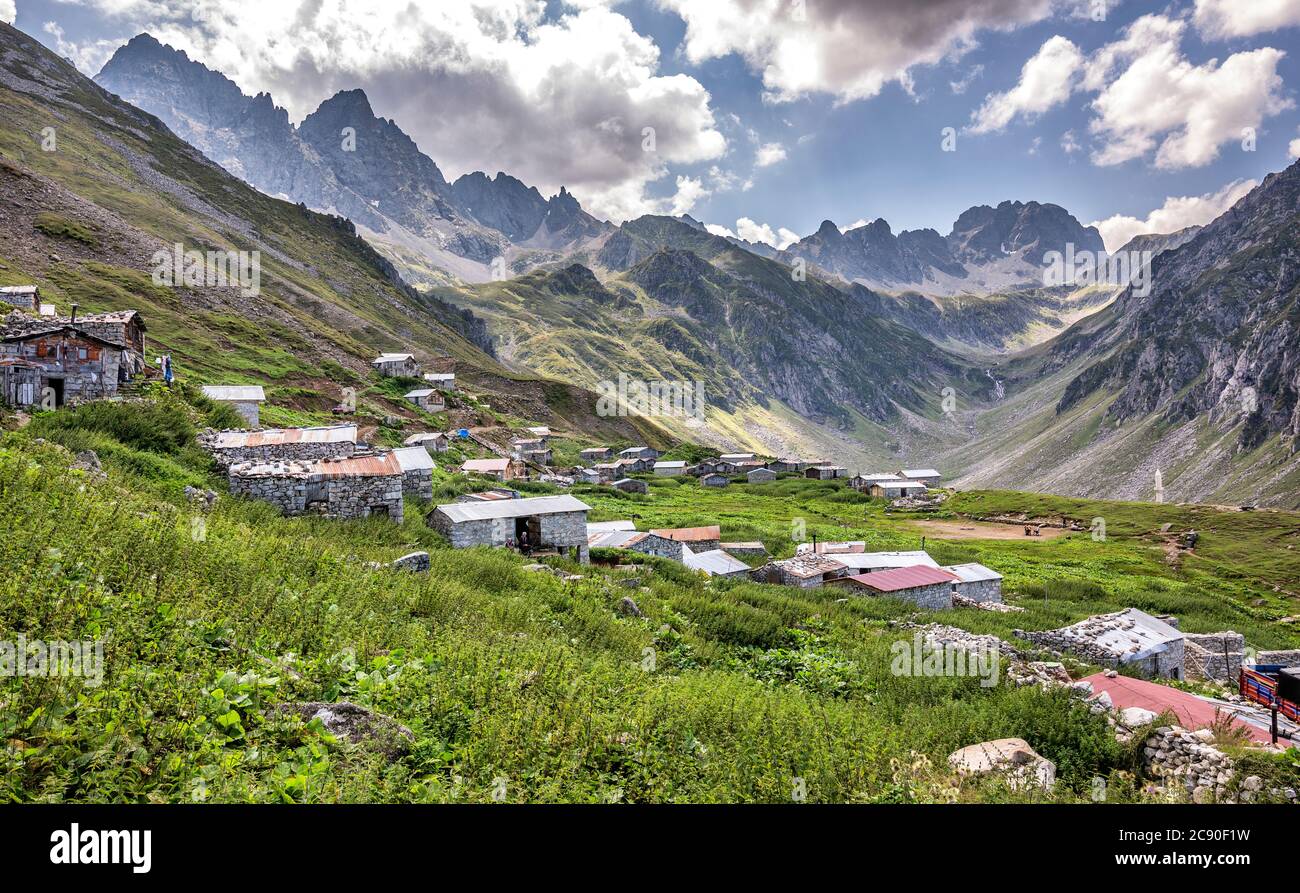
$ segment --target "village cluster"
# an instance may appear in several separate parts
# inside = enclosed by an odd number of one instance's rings
[[[413,433],[395,450],[362,443],[356,423],[277,429],[259,427],[265,392],[256,385],[209,385],[202,390],[209,399],[231,405],[247,423],[245,429],[203,432],[199,439],[228,481],[230,494],[269,503],[288,516],[314,514],[342,520],[381,516],[402,523],[407,496],[432,504],[435,459],[461,440],[495,455],[463,461],[457,470],[488,487],[430,508],[424,520],[455,548],[498,547],[531,556],[566,555],[585,565],[599,549],[672,560],[711,578],[800,587],[834,586],[846,597],[886,597],[909,603],[919,612],[959,607],[1006,613],[1024,610],[1003,602],[1001,573],[977,563],[942,566],[924,550],[869,552],[864,541],[798,543],[793,557],[774,559],[762,542],[725,542],[720,525],[639,530],[632,520],[590,522],[590,507],[572,494],[526,497],[510,484],[534,478],[566,488],[581,483],[649,496],[648,477],[696,477],[701,487],[761,484],[792,476],[834,482],[903,508],[935,504],[944,498],[941,473],[931,467],[852,475],[836,463],[731,453],[696,461],[667,460],[651,446],[583,448],[577,468],[555,467],[549,427],[528,427],[502,447],[465,429]],[[1033,650],[1109,668],[1077,683],[1057,664],[1030,661],[1012,644],[952,627],[906,621],[930,646],[973,653],[993,650],[1011,660],[1007,677],[1017,684],[1070,685],[1096,709],[1114,711],[1119,735],[1167,710],[1202,728],[1212,723],[1204,698],[1116,673],[1123,666],[1148,679],[1232,682],[1261,666],[1300,667],[1300,650],[1255,653],[1238,633],[1184,634],[1176,618],[1129,609],[1048,631],[1014,631]],[[19,407],[49,409],[123,395],[135,379],[154,372],[145,356],[145,323],[138,312],[57,315],[34,287],[0,288],[0,299],[16,308],[0,319],[0,402]],[[1197,796],[1224,795],[1224,757],[1205,744],[1205,736],[1176,726],[1158,730],[1146,746],[1146,758],[1187,783]],[[424,381],[403,399],[428,413],[444,411],[457,386],[453,359],[439,358],[428,373],[410,353],[383,353],[371,362],[379,376]],[[1018,738],[977,744],[951,755],[959,771],[1009,770],[1036,784],[1050,784],[1055,770]],[[414,553],[395,562],[397,567],[428,570],[428,553]],[[1238,706],[1256,738],[1264,738],[1258,718]],[[346,402],[336,412],[355,412]]]

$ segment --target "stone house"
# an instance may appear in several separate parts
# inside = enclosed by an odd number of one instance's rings
[[[806,588],[815,588],[845,575],[848,571],[843,564],[829,557],[812,553],[804,553],[788,559],[770,562],[751,572],[751,577],[757,582]]]
[[[629,532],[611,531],[591,535],[600,538],[603,545],[622,548],[642,554],[651,555],[681,562],[685,555],[691,554],[691,550],[687,544],[653,532]]]
[[[706,487],[727,487],[730,483],[730,478],[722,474],[707,474],[700,478],[700,485]]]
[[[938,569],[940,565],[927,553],[921,550],[889,552],[876,552],[868,553],[862,550],[842,550],[830,549],[821,552],[823,547],[830,547],[836,545],[818,543],[819,554],[827,554],[846,566],[852,575],[875,573],[909,567],[922,566]]]
[[[411,378],[420,377],[420,367],[414,355],[407,353],[382,353],[370,363],[380,375],[388,377]]]
[[[1003,602],[1002,591],[1002,575],[979,563],[967,563],[943,568],[958,577],[958,581],[954,583],[954,593],[981,603],[999,603]]]
[[[1180,679],[1185,678],[1185,641],[1183,633],[1167,622],[1134,608],[1124,611],[1094,616],[1068,627],[1046,631],[1013,630],[1014,635],[1043,648],[1059,652],[1070,652],[1098,665],[1110,667],[1131,666],[1150,677]]]
[[[888,597],[908,601],[923,609],[936,610],[951,608],[954,584],[959,578],[954,574],[942,569],[920,565],[911,567],[898,568],[845,577],[839,584],[858,594]]]
[[[747,479],[749,483],[759,483],[775,481],[778,477],[777,473],[764,467],[760,467],[747,472]]]
[[[721,473],[721,469],[726,465],[718,459],[712,458],[710,459],[704,459],[697,463],[692,469],[692,474],[698,477],[702,477],[709,474],[714,474]]]
[[[347,519],[386,516],[401,524],[403,517],[403,475],[398,459],[391,453],[386,455],[328,459],[316,461],[281,460],[243,462],[231,466],[229,470],[230,494],[268,502],[276,506],[286,515],[317,513],[330,518]]]
[[[39,314],[40,303],[39,288],[34,285],[24,285],[22,286],[10,286],[0,287],[0,300],[3,304],[18,308],[33,314]]]
[[[701,527],[689,528],[653,529],[648,532],[653,535],[675,543],[685,544],[692,552],[701,552],[719,549],[721,544],[720,535],[720,527],[715,525]]]
[[[588,563],[589,559],[586,524],[590,507],[570,495],[559,495],[476,503],[458,503],[438,506],[426,518],[426,523],[447,538],[453,548],[484,546],[516,548],[525,536],[531,550],[569,551],[579,562]]]
[[[546,445],[545,438],[517,438],[512,441],[512,448],[515,458],[521,461],[547,466],[552,465],[552,452]]]
[[[780,458],[767,463],[767,468],[779,474],[784,473],[802,473],[806,467],[806,463],[798,460],[787,458]]]
[[[730,554],[737,557],[743,556],[748,557],[765,557],[769,554],[764,544],[758,541],[742,542],[721,543],[720,548]]]
[[[621,450],[619,454],[620,458],[627,459],[639,459],[648,460],[652,466],[654,461],[658,459],[660,455],[659,451],[645,446],[635,446]]]
[[[938,488],[941,482],[942,477],[939,471],[932,468],[922,468],[918,469],[904,469],[900,471],[899,475],[902,479],[919,482],[930,488]]]
[[[658,461],[654,463],[653,469],[653,473],[658,476],[674,477],[684,475],[686,467],[686,461],[677,460],[679,461]]]
[[[435,388],[443,391],[454,392],[457,388],[455,372],[433,372],[431,373],[426,373],[423,377],[425,381],[429,383]]]
[[[440,394],[432,388],[413,389],[404,395],[405,400],[420,409],[429,412],[442,412],[446,410],[446,403]]]
[[[614,488],[627,493],[648,494],[648,484],[644,481],[629,478],[625,478],[612,483]]]
[[[611,483],[624,475],[623,467],[617,462],[611,462],[609,463],[597,463],[591,470],[597,474],[600,482]]]
[[[612,458],[613,454],[612,448],[604,447],[594,447],[581,450],[580,455],[582,461],[594,463]]]
[[[412,435],[404,440],[404,446],[420,446],[432,455],[448,451],[450,443],[449,437],[445,433],[431,432]]]
[[[871,486],[878,482],[886,482],[903,480],[896,475],[891,473],[871,473],[856,475],[850,479],[849,483],[852,488],[865,493],[869,493]]]
[[[576,480],[581,483],[597,485],[603,482],[602,474],[594,468],[581,468],[576,471]]]
[[[396,457],[402,473],[404,494],[430,502],[433,498],[432,487],[433,472],[436,466],[427,450],[420,446],[413,446],[393,450],[392,455]]]
[[[729,454],[722,454],[718,457],[720,461],[727,462],[734,465],[742,463],[756,460],[755,454],[751,453],[733,453]]]
[[[750,569],[745,563],[733,557],[725,551],[719,549],[696,553],[685,554],[682,560],[686,567],[702,572],[711,577],[720,577],[726,579],[735,579],[748,578]]]
[[[522,470],[519,463],[515,460],[502,457],[468,460],[461,465],[461,472],[468,475],[473,474],[488,476],[500,481],[512,480],[522,476]]]
[[[1199,634],[1184,633],[1184,660],[1185,678],[1189,680],[1230,682],[1235,685],[1238,679],[1245,655],[1245,637],[1231,630],[1217,633]],[[1260,664],[1272,664],[1276,661],[1261,659],[1263,652],[1257,655]]]
[[[205,397],[219,403],[228,403],[243,417],[249,428],[259,428],[260,406],[266,399],[263,387],[254,385],[241,385],[239,386],[202,386],[202,392]]]
[[[847,469],[840,466],[828,465],[815,465],[805,470],[805,477],[810,479],[825,480],[830,480],[847,477]]]
[[[117,396],[119,386],[131,380],[133,364],[126,346],[94,335],[79,326],[47,323],[42,326],[15,332],[7,327],[0,343],[0,360],[6,360],[39,370],[40,386],[29,406],[41,403],[48,387],[52,405],[58,407]]]
[[[553,463],[553,452],[548,448],[532,449],[525,451],[520,454],[521,461],[541,466],[551,466]]]
[[[905,480],[894,480],[892,481],[875,481],[870,484],[867,491],[873,498],[894,499],[925,495],[926,485],[918,482]]]
[[[642,474],[652,472],[654,465],[654,460],[641,457],[623,457],[615,461],[620,474],[624,475],[635,474]]]
[[[357,427],[354,423],[324,427],[212,432],[200,435],[199,442],[213,455],[220,466],[226,468],[237,463],[277,461],[308,461],[336,457],[351,457],[356,451]]]

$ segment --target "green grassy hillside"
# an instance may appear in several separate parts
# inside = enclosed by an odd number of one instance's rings
[[[1138,799],[1132,751],[1115,743],[1104,721],[1059,695],[966,679],[897,677],[890,672],[890,644],[911,634],[889,626],[911,614],[901,603],[746,583],[710,582],[670,562],[647,560],[631,571],[546,561],[579,579],[564,580],[501,550],[452,551],[424,525],[413,502],[404,524],[279,518],[270,508],[225,497],[207,514],[184,500],[185,483],[216,485],[189,435],[213,408],[173,390],[142,404],[107,405],[68,424],[68,413],[42,415],[0,443],[0,629],[46,640],[104,640],[107,672],[100,687],[60,678],[0,678],[3,799],[54,801],[362,802],[367,801],[788,802],[800,778],[810,801],[1088,800],[1094,776],[1110,777],[1112,799]],[[1188,630],[1239,628],[1258,646],[1294,645],[1300,638],[1278,618],[1294,609],[1296,515],[1203,514],[1143,505],[1076,503],[1002,493],[959,496],[953,510],[1112,518],[1104,544],[1083,533],[1039,542],[926,543],[941,562],[981,560],[1007,573],[1008,600],[1027,609],[1016,616],[957,609],[925,618],[1007,636],[1011,626],[1046,628],[1126,604],[1179,614]],[[641,526],[721,523],[725,540],[762,538],[776,554],[790,554],[796,522],[823,539],[856,537],[882,548],[918,547],[917,519],[893,515],[837,484],[792,479],[706,492],[692,480],[659,479],[644,497],[577,487],[598,519],[635,518]],[[1061,770],[1055,794],[1016,794],[991,782],[953,785],[944,763],[947,753],[978,740],[1022,736]],[[412,730],[410,751],[391,762],[276,711],[279,703],[346,700],[379,711]],[[1152,536],[1164,522],[1195,525],[1204,534],[1195,558],[1171,567]],[[432,572],[418,576],[375,567],[417,547],[432,552]],[[71,467],[72,455],[59,445],[97,447],[108,471],[106,481]],[[473,484],[439,471],[435,487],[444,501]],[[624,597],[634,599],[644,618],[619,610]]]

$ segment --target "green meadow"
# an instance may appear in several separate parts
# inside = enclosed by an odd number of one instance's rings
[[[268,506],[223,497],[209,513],[184,499],[186,484],[221,489],[192,432],[220,420],[221,410],[180,388],[142,401],[43,414],[0,440],[0,624],[6,638],[104,642],[104,680],[17,676],[0,679],[0,797],[21,802],[791,802],[1090,801],[1092,778],[1107,778],[1111,800],[1146,800],[1133,747],[1118,744],[1104,721],[1063,694],[963,678],[919,678],[891,673],[891,645],[913,634],[890,624],[915,617],[903,602],[703,578],[674,563],[646,558],[623,567],[545,560],[547,571],[500,549],[453,551],[421,519],[428,507],[410,501],[404,524],[281,518]],[[647,497],[580,485],[572,491],[593,507],[592,520],[634,519],[640,528],[721,524],[724,541],[761,540],[775,556],[793,554],[796,538],[865,539],[872,550],[920,548],[918,521],[1015,512],[1080,519],[1086,531],[1055,539],[924,543],[942,563],[980,561],[1006,574],[1006,600],[1026,609],[1013,615],[958,609],[923,618],[1011,638],[1011,628],[1048,628],[1127,605],[1179,615],[1186,630],[1238,629],[1260,648],[1300,644],[1288,623],[1299,578],[1290,544],[1300,531],[1297,515],[1078,501],[1005,493],[958,493],[934,516],[896,514],[837,483],[790,479],[705,491],[692,479],[651,479]],[[1014,792],[996,780],[953,781],[945,757],[963,745],[1020,736],[1059,766],[1054,792]],[[408,751],[391,760],[275,709],[278,703],[350,701],[393,718],[413,733]],[[1171,565],[1160,540],[1165,523],[1202,534],[1195,554]],[[411,575],[382,565],[416,548],[432,553],[432,571]],[[438,501],[481,485],[441,468],[434,483]],[[106,479],[73,467],[74,451],[90,448],[101,456]],[[1276,777],[1295,779],[1294,759],[1252,758]],[[1087,525],[1106,517],[1107,538],[1095,540]],[[631,597],[643,618],[620,608]]]

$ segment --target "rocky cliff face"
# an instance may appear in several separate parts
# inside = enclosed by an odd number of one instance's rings
[[[931,295],[979,294],[1042,283],[1043,256],[1050,251],[1064,251],[1066,244],[1073,244],[1076,251],[1104,251],[1103,241],[1095,228],[1085,227],[1060,206],[1036,203],[1007,202],[994,207],[978,206],[962,213],[947,238],[931,228],[894,234],[886,221],[880,220],[843,232],[829,219],[814,233],[776,255],[789,264],[799,257],[823,272],[870,287],[890,291],[916,290]]]
[[[387,236],[425,256],[426,262],[469,276],[475,269],[447,259],[463,258],[486,269],[495,258],[511,256],[514,244],[546,250],[567,249],[610,228],[582,210],[575,198],[564,190],[547,201],[538,191],[501,172],[495,179],[476,172],[449,184],[438,167],[395,122],[376,116],[363,90],[343,91],[328,99],[296,129],[267,93],[250,98],[226,77],[143,33],[118,50],[95,79],[104,87],[161,118],[173,131],[232,173],[266,193],[345,216],[372,233]]]
[[[1098,358],[1069,384],[1057,407],[1063,413],[1099,389],[1118,391],[1106,414],[1118,422],[1156,412],[1173,423],[1209,414],[1221,428],[1240,423],[1239,448],[1249,451],[1277,434],[1292,441],[1300,434],[1300,305],[1300,166],[1299,162],[1281,173],[1270,175],[1258,188],[1180,247],[1157,256],[1152,263],[1152,290],[1145,298],[1129,288],[1116,300],[1115,323],[1099,331],[1087,348]]]

